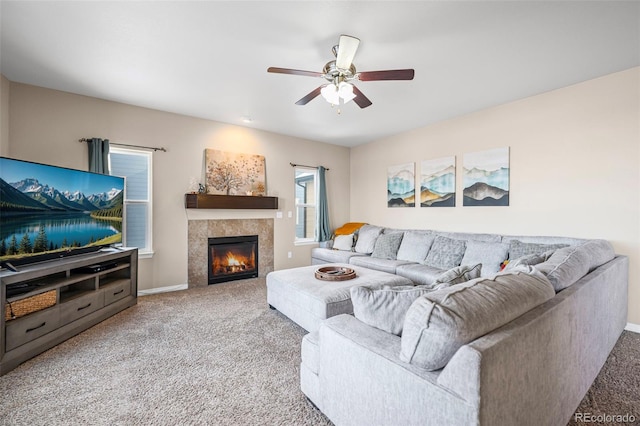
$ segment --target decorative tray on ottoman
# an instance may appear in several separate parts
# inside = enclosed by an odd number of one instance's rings
[[[318,279],[328,281],[343,281],[352,279],[356,277],[356,274],[354,270],[349,268],[336,266],[328,266],[326,267],[321,267],[315,271],[315,277]]]

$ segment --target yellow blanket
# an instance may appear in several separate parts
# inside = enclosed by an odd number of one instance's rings
[[[334,231],[334,235],[347,235],[352,234],[356,231],[361,227],[367,223],[353,222],[351,223],[347,223],[342,226],[338,228]]]

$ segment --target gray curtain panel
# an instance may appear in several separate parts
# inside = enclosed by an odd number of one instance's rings
[[[109,172],[108,164],[109,144],[109,139],[92,138],[87,141],[88,146],[89,164],[89,171],[95,173],[108,174]]]
[[[327,196],[326,190],[325,175],[326,169],[321,165],[318,169],[318,194],[316,220],[316,230],[315,241],[321,242],[326,241],[331,239],[331,233],[329,219]]]

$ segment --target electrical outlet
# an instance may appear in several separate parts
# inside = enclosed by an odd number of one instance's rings
[[[288,258],[292,258],[292,253],[290,250],[287,254]]]
[[[283,213],[282,211],[278,211],[277,213],[276,211],[276,218],[278,219],[282,219],[283,217]]]
[[[293,216],[292,211],[288,211],[288,218],[292,218]]]

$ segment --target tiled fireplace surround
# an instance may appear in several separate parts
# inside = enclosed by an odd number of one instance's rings
[[[188,220],[188,288],[206,287],[208,283],[208,238],[218,237],[258,235],[258,251],[259,267],[258,271],[259,277],[265,277],[268,272],[274,271],[274,219],[211,219],[207,220]]]

